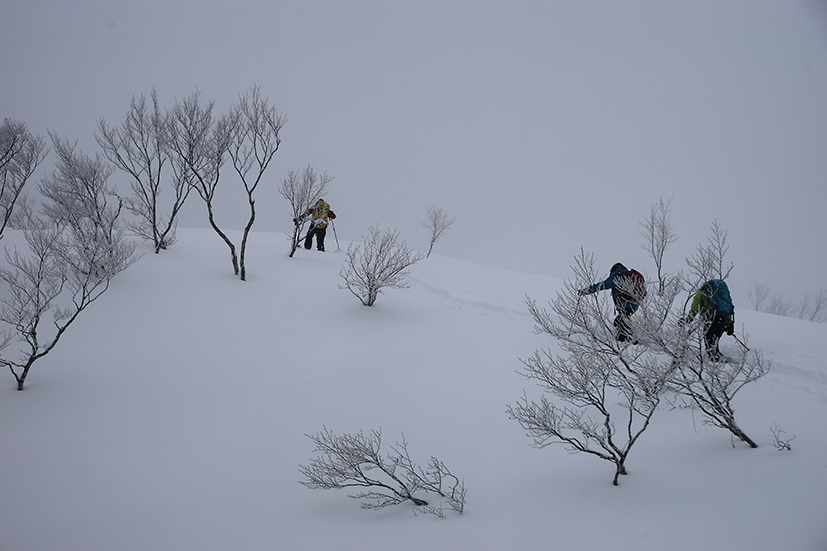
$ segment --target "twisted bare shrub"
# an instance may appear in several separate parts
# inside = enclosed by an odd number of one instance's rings
[[[415,511],[434,514],[444,519],[446,509],[462,514],[464,508],[466,490],[463,482],[450,472],[444,464],[432,455],[426,468],[422,469],[414,464],[409,455],[403,434],[402,442],[391,446],[390,451],[384,458],[380,452],[381,431],[372,429],[368,435],[360,431],[356,435],[345,434],[338,436],[325,428],[320,433],[308,436],[315,444],[314,452],[323,455],[312,459],[309,465],[298,467],[307,480],[299,482],[310,489],[341,489],[353,487],[366,489],[348,497],[364,500],[360,506],[364,509],[377,509],[410,501],[415,505]],[[418,493],[435,495],[439,501],[438,506],[417,496]]]

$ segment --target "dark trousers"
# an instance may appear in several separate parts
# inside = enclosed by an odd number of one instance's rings
[[[705,320],[704,325],[705,329],[704,340],[707,355],[710,359],[717,360],[722,356],[718,346],[719,341],[726,328],[727,320],[719,316],[715,316],[710,320]]]
[[[309,250],[311,248],[314,235],[316,236],[317,250],[324,251],[324,241],[326,233],[326,228],[313,227],[309,231],[305,239],[304,248]]]
[[[632,332],[629,319],[636,309],[632,308],[617,308],[616,311],[617,315],[613,323],[616,333],[617,339],[620,343],[632,339]]]

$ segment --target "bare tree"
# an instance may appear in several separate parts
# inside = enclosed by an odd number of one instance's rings
[[[810,321],[823,322],[827,321],[827,288],[822,287],[813,297],[813,304],[809,311],[807,319]]]
[[[169,144],[177,159],[191,173],[193,187],[206,205],[210,226],[229,248],[234,274],[239,276],[239,263],[235,245],[216,223],[214,213],[214,202],[222,168],[233,140],[234,129],[232,120],[226,116],[213,116],[214,102],[210,101],[202,106],[200,92],[196,92],[175,104],[169,129]]]
[[[683,405],[701,411],[706,424],[724,429],[753,448],[758,446],[740,427],[736,419],[733,401],[737,393],[746,385],[757,380],[770,370],[759,352],[750,351],[744,343],[734,356],[712,361],[704,351],[704,338],[705,328],[701,316],[690,323],[686,323],[679,310],[673,310],[667,321],[657,333],[638,327],[637,331],[649,342],[650,349],[671,359],[675,367],[670,385],[682,401]]]
[[[42,180],[38,187],[41,194],[47,201],[43,205],[43,212],[59,225],[82,229],[84,225],[91,224],[94,229],[109,234],[115,234],[115,227],[123,207],[123,202],[108,182],[114,170],[111,166],[107,166],[99,156],[93,159],[76,150],[76,142],[62,139],[50,132],[56,156],[56,170]]]
[[[633,330],[653,354],[671,359],[673,376],[669,386],[680,396],[684,405],[700,410],[708,424],[723,428],[752,447],[757,446],[737,424],[732,401],[737,392],[747,384],[756,380],[768,372],[769,366],[763,362],[760,354],[752,352],[742,343],[736,358],[730,358],[725,361],[712,361],[704,351],[704,336],[709,327],[709,320],[698,319],[687,325],[684,310],[701,283],[713,278],[726,279],[733,268],[732,262],[727,265],[725,259],[728,248],[726,243],[727,233],[713,220],[712,233],[706,244],[699,245],[695,254],[686,260],[695,281],[691,283],[680,275],[671,279],[663,276],[658,261],[660,279],[671,292],[663,293],[643,306],[633,321]],[[756,285],[749,297],[756,309],[765,301],[769,291],[768,286]],[[657,207],[653,206],[650,221],[666,217],[669,205],[661,202]],[[691,290],[682,308],[674,308],[673,303],[678,294],[684,291],[684,284]],[[658,248],[650,247],[649,251],[656,257]],[[645,228],[658,227],[650,222]]]
[[[326,173],[318,174],[309,164],[300,175],[297,171],[290,169],[286,177],[279,186],[279,193],[290,202],[293,222],[293,232],[291,238],[291,248],[289,256],[293,256],[301,240],[300,235],[304,232],[305,222],[303,216],[326,192],[329,183],[333,178]]]
[[[567,405],[560,405],[542,396],[539,401],[531,400],[525,394],[520,401],[507,407],[507,415],[520,424],[538,448],[560,443],[571,451],[595,456],[615,464],[613,484],[617,486],[619,476],[626,474],[626,461],[632,448],[649,425],[669,381],[673,366],[671,362],[650,352],[646,348],[626,345],[617,341],[612,323],[613,309],[606,297],[595,294],[585,298],[577,292],[596,279],[597,275],[592,257],[581,252],[574,265],[575,279],[565,283],[564,288],[549,305],[550,309],[539,308],[533,300],[527,299],[528,308],[535,322],[535,332],[553,337],[564,354],[558,355],[549,350],[537,351],[527,360],[523,361],[524,369],[521,374]]]
[[[281,141],[279,133],[287,119],[273,107],[268,105],[268,100],[262,97],[259,86],[253,86],[251,90],[240,98],[238,105],[232,107],[230,116],[233,121],[234,131],[229,149],[229,153],[233,166],[240,178],[246,192],[250,213],[248,221],[245,226],[239,251],[240,279],[246,280],[245,254],[248,237],[256,217],[254,193],[279,146]]]
[[[727,231],[721,227],[717,220],[713,220],[711,227],[712,234],[707,240],[707,244],[699,244],[695,253],[685,260],[694,279],[691,283],[691,288],[696,288],[702,283],[713,278],[724,280],[729,276],[733,268],[732,262],[727,266],[725,259],[729,247],[726,243]]]
[[[30,134],[25,123],[5,118],[0,128],[0,218],[0,238],[12,219],[15,207],[21,199],[24,187],[39,165],[46,157],[45,141],[38,136]]]
[[[794,306],[790,303],[790,308],[798,319],[819,322],[823,322],[827,320],[827,289],[821,288],[818,292],[814,294],[809,291],[805,292],[798,304]]]
[[[416,466],[409,455],[404,435],[401,443],[396,443],[384,458],[381,452],[381,431],[372,429],[368,435],[363,433],[336,435],[326,428],[321,432],[308,436],[315,444],[314,453],[321,453],[321,457],[313,458],[308,466],[300,466],[300,470],[307,480],[299,482],[310,489],[341,489],[353,487],[367,489],[349,497],[364,500],[360,506],[364,509],[377,509],[410,501],[421,512],[436,514],[444,519],[444,508],[461,514],[464,508],[466,491],[464,482],[451,473],[441,461],[432,455],[425,470]],[[440,501],[440,505],[434,505],[417,495],[425,493],[436,496]]]
[[[199,91],[179,102],[174,107],[168,134],[170,147],[179,162],[183,164],[191,174],[193,187],[206,205],[210,225],[229,248],[234,272],[242,280],[246,280],[246,246],[249,234],[256,217],[254,194],[281,141],[279,133],[286,120],[275,108],[268,105],[268,100],[262,97],[259,87],[255,86],[246,94],[241,96],[238,104],[231,107],[229,115],[213,116],[214,102],[210,101],[202,106]],[[215,194],[218,187],[222,168],[228,156],[244,187],[250,211],[250,215],[243,231],[242,240],[238,249],[226,233],[219,228],[215,219]]]
[[[425,256],[429,257],[436,242],[445,230],[449,229],[456,222],[456,217],[448,217],[447,211],[441,207],[435,206],[431,206],[427,208],[426,219],[421,222],[424,227],[429,231],[430,239],[429,248]]]
[[[651,205],[649,217],[640,223],[643,228],[640,233],[644,237],[645,241],[642,247],[653,259],[657,269],[658,285],[658,292],[663,294],[665,283],[663,269],[663,257],[669,246],[677,240],[670,217],[672,205],[672,199],[665,201],[661,197],[658,202]]]
[[[408,268],[423,258],[422,254],[408,249],[406,242],[399,242],[397,230],[387,230],[381,234],[377,226],[369,228],[370,237],[363,237],[363,244],[354,247],[352,244],[348,246],[346,263],[339,273],[346,283],[339,288],[350,290],[365,306],[372,306],[383,288],[408,288],[406,277],[409,273]]]
[[[822,288],[814,294],[808,290],[797,304],[781,295],[770,295],[770,289],[768,285],[756,283],[749,292],[749,297],[754,310],[771,314],[778,315],[823,323],[827,320],[827,289]]]
[[[0,277],[7,283],[9,291],[0,311],[0,321],[5,324],[0,341],[0,348],[4,350],[13,342],[19,343],[17,358],[0,357],[0,364],[9,368],[17,381],[19,390],[23,390],[25,381],[33,364],[52,350],[68,328],[84,310],[107,290],[112,278],[137,260],[133,243],[126,241],[118,222],[123,204],[106,183],[112,171],[99,159],[91,159],[75,151],[75,145],[53,135],[52,139],[58,158],[56,171],[42,180],[39,189],[46,200],[43,209],[47,219],[32,218],[24,234],[32,256],[22,255],[16,249],[5,254],[9,267],[0,268]],[[53,325],[44,327],[43,320],[48,311],[53,313]]]
[[[764,311],[769,314],[787,317],[791,317],[794,311],[794,307],[793,303],[782,295],[772,295]]]
[[[681,277],[676,278],[670,300],[657,305],[651,303],[642,308],[633,321],[635,331],[654,353],[667,358],[671,358],[674,376],[669,386],[683,399],[684,404],[701,411],[707,423],[727,430],[751,447],[757,446],[737,424],[732,401],[736,393],[747,384],[763,376],[769,370],[758,353],[750,353],[744,344],[738,356],[727,361],[712,361],[704,351],[704,338],[709,322],[701,317],[687,325],[683,314],[686,303],[690,301],[701,284],[711,278],[726,279],[733,269],[732,263],[727,264],[725,259],[728,249],[727,232],[714,220],[711,226],[712,234],[686,261],[694,281],[683,281]],[[673,308],[671,302],[685,283],[690,290],[683,308]],[[762,304],[768,293],[768,288],[757,286],[749,295],[754,304]]]
[[[291,250],[289,256],[293,256],[301,241],[301,234],[305,233],[304,229],[306,224],[304,216],[309,210],[326,193],[328,185],[332,178],[325,173],[321,174],[316,173],[312,166],[308,165],[301,174],[292,169],[288,171],[288,176],[281,183],[280,192],[291,204],[293,231],[291,238]]]
[[[749,300],[755,311],[762,311],[764,303],[769,295],[770,288],[767,284],[755,283],[749,291]]]
[[[135,236],[152,241],[156,254],[174,243],[178,216],[191,190],[192,172],[177,159],[171,159],[167,134],[170,116],[160,110],[156,89],[151,90],[151,107],[143,95],[139,98],[133,97],[124,122],[120,127],[109,127],[103,119],[99,120],[96,139],[106,158],[118,168],[129,175],[133,195],[124,200],[124,207],[136,216],[139,221],[125,224]],[[163,174],[166,170],[170,172],[168,179],[171,185],[172,199],[168,215],[161,214],[160,201],[165,179]]]
[[[812,301],[812,296],[810,292],[806,291],[803,296],[801,300],[794,306],[795,316],[799,319],[805,319],[809,316],[810,304],[811,299]]]

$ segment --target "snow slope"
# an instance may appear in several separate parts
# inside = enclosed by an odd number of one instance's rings
[[[0,551],[86,550],[539,549],[582,550],[826,550],[827,537],[827,326],[738,309],[738,324],[772,363],[771,373],[736,397],[740,425],[760,446],[752,451],[685,410],[663,409],[633,449],[619,487],[612,486],[613,465],[595,458],[569,454],[559,445],[537,450],[503,410],[526,392],[538,398],[541,390],[518,375],[519,359],[555,343],[535,334],[524,303],[526,294],[544,304],[562,284],[560,279],[508,272],[434,255],[413,267],[408,290],[389,290],[369,309],[338,284],[344,256],[330,239],[327,253],[299,250],[291,260],[282,234],[254,233],[248,246],[248,282],[233,278],[227,249],[210,230],[183,229],[178,244],[160,255],[149,254],[116,278],[111,289],[78,320],[55,350],[32,368],[25,392],[17,392],[10,373],[0,379]],[[466,513],[445,518],[414,516],[408,505],[367,512],[343,492],[310,490],[299,484],[298,465],[309,462],[313,445],[306,436],[325,427],[338,433],[381,428],[386,445],[405,437],[413,459],[422,466],[433,454],[464,480],[468,491]],[[775,421],[795,437],[790,453],[774,450],[769,428]],[[724,336],[723,348],[738,346]]]

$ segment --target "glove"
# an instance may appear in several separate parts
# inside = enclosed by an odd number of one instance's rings
[[[725,328],[725,331],[727,335],[733,335],[734,331],[734,322],[730,319]]]
[[[581,289],[577,291],[577,293],[579,296],[583,296],[587,294],[589,294],[588,293],[587,289]]]
[[[294,225],[299,225],[299,221],[297,217],[296,219],[294,216],[293,221]]]

